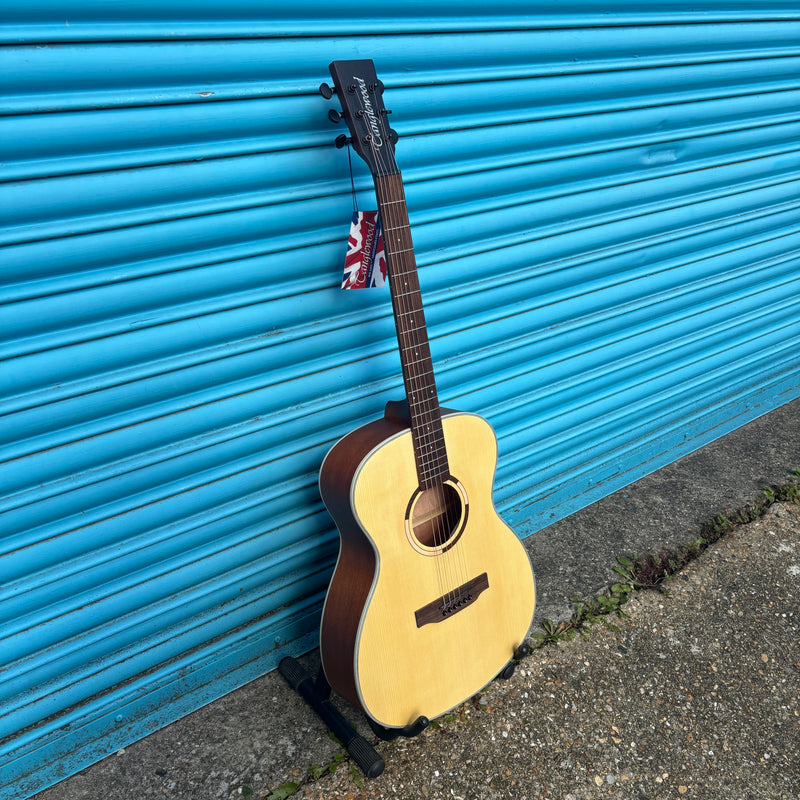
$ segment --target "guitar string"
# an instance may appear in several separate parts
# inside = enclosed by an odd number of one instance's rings
[[[386,221],[384,225],[384,238],[388,268],[390,257],[393,262],[396,256],[398,261],[390,266],[397,267],[401,259],[401,255],[391,250],[395,240],[389,238],[387,228],[401,230],[401,226],[393,223],[402,222],[401,215],[395,219],[395,213],[394,204],[401,202],[392,195],[383,196],[381,205]],[[387,195],[387,188],[383,178],[389,175],[391,165],[388,161],[384,163],[382,148],[377,148],[371,135],[365,142],[369,144],[373,158],[373,162],[376,166],[376,194]],[[389,274],[390,286],[394,287],[392,295],[396,308],[396,315],[410,315],[414,312],[409,306],[408,293],[398,291],[397,282],[401,279],[394,268],[389,268]],[[418,388],[413,385],[418,382],[416,371],[408,361],[406,354],[407,343],[403,334],[403,330],[408,328],[402,316],[398,316],[398,334],[399,344],[404,357],[403,362],[406,367],[407,378],[411,389]],[[440,596],[444,595],[446,576],[443,575],[441,559],[436,558],[435,562]],[[357,115],[362,119],[367,119],[362,96],[355,90],[356,97],[359,108]],[[423,463],[419,465],[421,473],[425,471],[423,457],[415,446],[415,464],[419,458]],[[415,400],[414,394],[407,389],[409,408]],[[408,522],[412,529],[412,535],[414,535],[413,514]],[[437,539],[441,540],[434,529],[434,544],[438,544]],[[352,135],[359,136],[358,130],[354,130]],[[416,339],[419,335],[414,333]],[[411,407],[408,412],[412,414]],[[418,432],[414,431],[415,437]]]
[[[381,204],[388,224],[384,225],[384,240],[388,255],[397,260],[393,266],[402,268],[389,270],[390,285],[394,286],[393,294],[399,317],[398,326],[399,344],[403,352],[409,386],[407,393],[411,419],[421,420],[416,406],[422,405],[423,424],[430,426],[432,419],[430,410],[426,420],[424,408],[430,405],[430,398],[425,391],[425,382],[419,370],[419,359],[409,360],[409,344],[414,348],[417,357],[425,342],[420,334],[424,327],[419,317],[422,313],[421,302],[419,309],[413,308],[410,299],[414,290],[409,288],[408,252],[414,252],[410,248],[393,250],[395,235],[388,236],[388,230],[401,232],[396,235],[396,244],[403,245],[401,234],[404,230],[410,240],[410,227],[403,219],[402,209],[395,209],[396,205],[405,205],[401,182],[392,180],[392,176],[398,173],[396,161],[392,170],[393,155],[386,148],[377,146],[374,137],[370,136],[367,141],[379,174],[376,186],[384,196]],[[438,461],[439,455],[436,425],[431,435],[417,424],[413,433],[417,443],[415,458],[419,465],[422,492],[426,491],[423,487],[431,478],[436,498],[439,508],[445,508],[443,489],[435,476],[435,463],[428,458],[427,451],[431,446]],[[450,598],[454,586],[448,559],[435,556],[440,596]],[[440,515],[436,514],[431,525],[434,546],[444,554],[444,546],[449,537]],[[362,119],[366,118],[361,96],[356,91]],[[414,530],[413,516],[409,523]],[[416,323],[409,326],[407,322]]]
[[[424,316],[419,289],[409,289],[407,277],[412,256],[411,251],[401,257],[404,286],[397,289],[414,293],[408,295],[409,305],[413,296],[417,296],[419,308],[414,313],[420,323],[406,338],[407,355],[414,354],[414,359],[409,365],[412,383],[417,392],[414,412],[421,446],[420,461],[428,496],[433,495],[433,507],[426,510],[433,517],[428,521],[438,550],[435,557],[443,566],[446,582],[446,591],[442,592],[445,606],[452,605],[455,589],[460,583],[453,558],[454,552],[446,555],[447,544],[454,531],[451,510],[452,504],[448,502],[447,491],[443,481],[443,468],[447,467],[443,427],[435,393],[429,343],[425,334],[424,322],[418,318]],[[396,192],[396,197],[404,201],[397,209],[406,209],[400,179],[389,178],[390,185]],[[411,238],[410,230],[404,220],[398,220],[398,214],[393,205],[390,215],[391,222],[400,221],[404,226],[406,237]]]
[[[438,408],[433,380],[432,365],[424,320],[424,313],[418,288],[409,287],[410,262],[413,258],[413,251],[410,247],[399,259],[402,269],[403,287],[396,287],[403,292],[399,299],[406,308],[412,306],[411,297],[419,298],[413,313],[418,324],[406,333],[404,346],[408,356],[412,348],[415,356],[412,362],[406,358],[410,381],[417,394],[413,400],[420,451],[420,468],[428,496],[434,495],[433,508],[427,510],[434,515],[427,523],[430,527],[434,545],[438,550],[435,556],[438,569],[443,572],[446,584],[440,593],[446,605],[451,605],[454,589],[459,584],[454,572],[451,557],[445,555],[445,548],[452,531],[452,522],[449,517],[444,485],[441,480],[442,459],[446,457],[441,419],[437,414]],[[411,240],[411,235],[402,183],[399,176],[386,176],[382,183],[392,188],[392,198],[398,202],[389,208],[389,222]],[[399,235],[397,244],[405,244]]]
[[[434,478],[434,487],[439,505],[443,512],[443,516],[438,518],[442,527],[440,543],[444,555],[444,546],[451,536],[460,534],[457,528],[462,511],[466,515],[466,508],[459,493],[451,487],[449,491],[456,491],[456,503],[449,503],[445,495],[445,484]],[[434,440],[435,448],[431,468],[435,473],[438,460],[442,458],[447,459],[446,443],[438,398],[436,394],[432,360],[427,335],[423,346],[428,348],[427,365],[430,372],[430,381],[434,391],[434,399],[426,397],[427,411],[423,411],[423,415],[427,415],[427,423],[434,422]],[[468,575],[464,551],[460,537],[451,547],[451,557],[445,557],[445,562],[448,566],[452,563],[452,570],[458,579],[451,579],[451,589],[448,595],[448,605],[451,605],[456,596],[457,587],[464,584]],[[399,192],[403,194],[403,208],[406,208],[402,182],[398,170],[397,187]],[[420,311],[422,312],[421,292],[418,288]],[[415,275],[419,275],[415,265],[411,265]],[[406,221],[406,226],[411,238],[410,227]],[[448,464],[448,477],[451,477]],[[413,251],[409,258],[413,259]],[[435,408],[432,406],[435,399]]]
[[[423,333],[425,329],[422,322],[412,333],[415,360],[411,366],[419,397],[419,405],[417,417],[421,443],[425,448],[421,455],[422,470],[430,485],[427,490],[434,498],[433,518],[429,522],[434,532],[434,543],[440,548],[435,558],[443,564],[448,590],[443,593],[446,605],[451,605],[454,591],[459,582],[453,568],[452,555],[445,555],[445,548],[453,531],[445,489],[440,473],[444,463],[440,463],[446,455],[442,424],[434,409],[435,396],[429,343]],[[397,199],[404,201],[398,209],[407,209],[400,177],[388,179],[395,190]],[[404,278],[408,276],[410,262],[413,257],[410,252],[402,257]],[[419,299],[419,309],[416,313],[424,317],[419,290],[413,290]],[[410,228],[404,220],[400,220],[404,225],[407,237],[411,238]],[[392,221],[399,216],[392,207]],[[420,349],[424,359],[419,359]],[[408,290],[408,280],[404,285]]]
[[[453,558],[446,558],[444,547],[451,536],[458,533],[456,527],[461,520],[453,518],[453,511],[460,518],[460,510],[447,502],[444,485],[437,464],[442,458],[446,458],[446,452],[441,414],[435,391],[432,398],[424,391],[426,384],[423,373],[419,373],[419,359],[414,359],[413,367],[405,358],[410,382],[421,397],[423,423],[431,433],[427,433],[425,429],[416,432],[419,443],[424,449],[420,456],[422,474],[429,473],[428,480],[432,480],[438,507],[444,513],[435,515],[436,523],[432,526],[434,544],[439,548],[441,557],[435,556],[437,563],[437,572],[441,573],[440,564],[444,564],[446,574],[444,577],[449,586],[448,592],[444,591],[439,577],[441,594],[449,605],[454,602],[456,589],[465,582],[467,574],[464,551],[459,538],[451,548]],[[370,137],[369,143],[375,163],[381,166],[385,174],[381,176],[382,191],[386,184],[397,190],[397,197],[392,193],[392,202],[387,211],[387,221],[393,223],[387,227],[393,230],[405,229],[410,240],[410,226],[402,219],[403,215],[393,207],[397,204],[407,209],[402,185],[396,163],[392,171],[393,153],[386,148],[375,146],[374,138]],[[395,297],[398,306],[407,308],[404,313],[424,315],[421,301],[418,310],[409,308],[411,292],[420,292],[412,289],[406,292],[394,291]],[[429,343],[421,336],[420,331],[425,329],[425,324],[414,326],[410,332],[416,356],[427,347],[429,351]],[[408,263],[413,257],[413,247],[392,254],[402,262],[402,268],[404,286],[408,289]],[[422,361],[430,366],[430,386],[435,389],[432,371],[432,360],[429,354]],[[366,112],[362,104],[362,97],[358,95],[358,100],[363,116]],[[459,492],[456,506],[461,506],[463,502]],[[407,350],[408,343],[401,341],[399,346]],[[404,326],[406,333],[401,339],[408,338],[408,326]],[[428,448],[433,449],[432,458],[427,455]],[[452,575],[453,571],[461,573],[460,578]],[[400,256],[400,252],[407,252],[412,254]],[[403,243],[398,236],[398,245]],[[389,238],[384,234],[384,242]],[[384,162],[384,150],[387,156]],[[432,407],[435,399],[436,408]]]

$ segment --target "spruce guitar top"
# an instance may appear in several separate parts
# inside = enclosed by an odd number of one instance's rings
[[[360,427],[339,441],[323,460],[319,479],[321,496],[340,533],[340,554],[326,599],[321,626],[321,656],[326,679],[336,691],[362,709],[374,723],[389,729],[407,729],[420,719],[437,717],[476,693],[502,670],[523,643],[532,620],[535,600],[534,578],[526,551],[512,530],[500,519],[491,500],[498,442],[490,425],[478,415],[439,408],[402,179],[393,154],[397,136],[388,126],[382,91],[372,60],[335,61],[329,66],[354,148],[372,172],[382,226],[406,401],[387,404],[384,417]],[[324,83],[320,92],[329,97],[333,93]]]

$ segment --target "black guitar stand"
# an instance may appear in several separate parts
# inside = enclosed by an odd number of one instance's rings
[[[359,734],[330,701],[331,689],[320,667],[316,680],[292,657],[286,657],[278,664],[278,670],[292,688],[299,693],[308,704],[321,718],[329,729],[343,745],[365,776],[375,778],[383,772],[385,765],[384,760],[364,738]]]
[[[512,677],[516,668],[516,664],[530,654],[531,650],[530,646],[526,643],[523,642],[514,652],[512,660],[501,670],[496,677],[500,679],[506,680]]]
[[[377,778],[385,768],[385,761],[366,740],[359,734],[330,701],[332,690],[321,667],[315,679],[293,657],[286,657],[278,664],[278,670],[292,689],[298,692],[342,744],[366,777]],[[387,728],[368,718],[369,725],[377,737],[384,741],[392,741],[402,736],[408,738],[420,735],[429,725],[431,720],[421,715],[412,723],[403,728]],[[508,680],[515,672],[516,663],[530,653],[530,647],[523,642],[515,651],[512,658],[496,677]]]

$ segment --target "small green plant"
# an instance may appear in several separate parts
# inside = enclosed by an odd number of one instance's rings
[[[434,730],[441,730],[443,726],[439,723],[447,723],[455,721],[457,717],[451,713],[440,718],[440,721],[433,720],[429,722],[429,727]]]
[[[610,591],[612,596],[617,600],[618,606],[620,606],[626,602],[629,594],[630,594],[634,591],[634,587],[628,583],[616,583],[611,586]]]
[[[349,767],[350,774],[353,781],[358,788],[364,790],[364,785],[360,773],[357,767],[351,764]]]
[[[788,501],[800,504],[800,487],[793,481],[783,485],[765,487],[760,498],[728,515],[719,514],[702,525],[700,535],[681,547],[662,551],[643,557],[632,555],[617,557],[614,571],[624,580],[613,584],[604,592],[592,599],[586,600],[574,596],[568,598],[577,607],[570,619],[556,623],[549,619],[541,620],[542,631],[533,633],[532,638],[537,648],[573,638],[582,628],[601,622],[608,629],[618,631],[608,620],[608,616],[628,617],[622,607],[633,592],[654,588],[664,593],[664,580],[682,569],[710,545],[732,530],[763,515],[773,502]],[[800,466],[792,469],[793,475],[800,479]]]
[[[795,482],[790,482],[776,488],[776,500],[790,502],[796,504],[800,504],[800,488]],[[792,469],[792,473],[796,478],[800,478],[800,467],[796,467]]]
[[[241,786],[241,794],[244,800],[252,800],[254,795],[252,789],[248,786]]]
[[[613,570],[625,579],[625,584],[632,589],[639,589],[648,588],[645,584],[641,582],[637,576],[638,570],[638,559],[634,556],[617,556],[617,564]],[[614,584],[618,586],[621,584]]]
[[[539,647],[549,643],[552,644],[564,640],[571,640],[575,635],[576,632],[574,618],[555,623],[551,620],[546,618],[540,622],[543,632],[538,632],[531,634]]]
[[[584,605],[583,610],[584,622],[591,624],[600,622],[609,627],[606,617],[613,614],[621,618],[627,617],[622,608],[633,588],[630,584],[615,583],[604,593],[599,595]]]
[[[285,782],[279,786],[267,796],[267,800],[284,800],[294,794],[298,788],[298,784],[293,782]]]
[[[568,599],[576,605],[576,610],[569,619],[556,623],[546,618],[541,621],[542,631],[533,633],[532,637],[537,647],[571,640],[583,628],[600,622],[610,630],[619,630],[606,619],[612,614],[622,618],[628,617],[622,609],[634,587],[626,583],[616,583],[605,592],[590,600],[584,600],[575,596]]]
[[[335,754],[333,761],[328,765],[328,771],[331,773],[335,773],[339,765],[347,759],[348,755],[346,751],[343,750]]]

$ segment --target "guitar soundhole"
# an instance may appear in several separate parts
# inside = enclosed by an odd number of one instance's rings
[[[461,486],[447,481],[438,487],[418,491],[413,497],[409,506],[406,522],[410,540],[415,549],[426,554],[434,554],[443,552],[453,546],[463,530],[466,518],[467,504]]]

